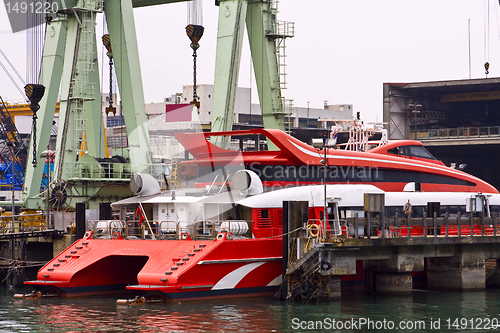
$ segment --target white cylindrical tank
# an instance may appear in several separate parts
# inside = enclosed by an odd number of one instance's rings
[[[221,230],[224,230],[231,233],[235,236],[242,236],[246,234],[247,233],[249,229],[247,221],[230,220],[229,221],[225,221],[221,223]]]
[[[124,229],[124,223],[121,221],[110,220],[108,221],[100,221],[96,224],[95,228],[95,232],[99,235],[109,235],[113,233],[114,232],[118,232],[122,233]]]

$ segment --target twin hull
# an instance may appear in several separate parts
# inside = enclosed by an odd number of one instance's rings
[[[135,240],[113,239],[92,239],[89,231],[85,237],[79,240],[48,263],[38,273],[36,281],[28,281],[24,284],[32,285],[45,294],[54,294],[64,297],[120,293],[130,290],[141,296],[169,300],[210,298],[219,297],[241,297],[247,295],[255,296],[276,293],[281,282],[282,238],[230,240],[223,235],[222,239],[211,241],[179,240]]]

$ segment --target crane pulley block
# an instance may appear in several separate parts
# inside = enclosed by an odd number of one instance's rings
[[[109,54],[107,55],[112,54],[112,50],[111,45],[110,38],[109,34],[106,34],[102,36],[102,40],[103,44],[106,48]]]
[[[186,28],[185,27],[187,35],[193,43],[194,44],[198,44],[199,40],[202,38],[204,31],[204,27],[200,25],[189,24]]]
[[[31,108],[33,111],[33,106],[38,106],[39,103],[45,92],[45,86],[38,84],[27,84],[25,87],[25,92],[28,98],[31,103]]]

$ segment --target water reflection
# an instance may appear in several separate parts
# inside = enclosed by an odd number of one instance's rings
[[[0,331],[21,332],[25,331],[34,332],[112,332],[116,331],[169,332],[173,331],[182,332],[249,331],[282,331],[283,327],[275,315],[276,311],[269,311],[273,306],[271,302],[261,300],[251,301],[229,301],[217,303],[202,303],[146,304],[137,306],[119,305],[115,304],[116,298],[68,299],[47,299],[25,300],[14,299],[9,295],[0,296],[0,310],[1,318],[10,318],[5,320],[0,319]]]
[[[494,317],[500,319],[500,291],[474,292],[433,292],[423,291],[400,297],[370,295],[362,293],[344,293],[341,300],[325,304],[315,305],[289,304],[260,299],[256,300],[229,300],[214,302],[194,303],[147,304],[135,306],[116,305],[116,298],[54,299],[20,300],[12,298],[13,292],[0,287],[0,332],[217,332],[221,331],[278,332],[291,332],[304,331],[297,328],[293,321],[322,321],[326,318],[347,321],[352,319],[367,318],[373,321],[390,320],[397,322],[405,320],[423,320],[428,324],[432,318],[477,318]],[[425,330],[405,330],[404,332],[420,331],[435,332],[428,325]],[[359,329],[360,332],[382,332],[379,330]]]

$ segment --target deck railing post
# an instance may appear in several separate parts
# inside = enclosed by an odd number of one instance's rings
[[[473,213],[472,211],[469,217],[470,227],[470,236],[473,236],[473,224],[474,222]]]
[[[483,236],[484,238],[485,234],[484,221],[484,212],[481,212],[480,218],[481,220],[481,236]]]
[[[461,212],[458,212],[457,217],[457,223],[458,233],[458,237],[461,237]]]
[[[371,236],[371,225],[370,212],[366,212],[367,216],[367,235],[369,239]]]
[[[381,216],[380,214],[381,220],[382,238],[386,238],[387,236],[387,234],[385,226],[385,216],[384,212],[381,212]]]
[[[358,224],[358,212],[355,212],[354,221],[354,237],[357,238],[359,237]]]
[[[426,217],[426,213],[424,210],[423,215],[423,220],[422,218],[423,224],[423,237],[426,238],[427,236],[427,228]]]
[[[437,212],[434,212],[433,222],[434,226],[434,236],[436,239],[437,235]]]
[[[446,212],[445,215],[445,237],[448,237],[449,235],[449,222],[448,220],[449,216],[449,212]]]
[[[495,215],[497,214],[493,213],[492,216],[493,231],[493,235],[496,236],[496,222]]]
[[[395,236],[398,237],[399,237],[399,215],[397,211],[395,214]]]
[[[411,238],[411,214],[412,214],[410,211],[407,217],[408,233],[408,238]]]

